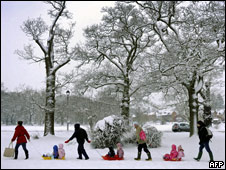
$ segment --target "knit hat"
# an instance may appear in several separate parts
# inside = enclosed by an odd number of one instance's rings
[[[183,150],[182,146],[180,144],[178,147],[178,151]]]
[[[24,121],[18,121],[18,125],[22,126],[23,122]]]
[[[121,143],[117,143],[117,147],[121,148],[122,146],[122,144]]]
[[[74,128],[77,129],[75,130],[80,129],[80,124],[78,123],[77,122],[74,126]]]

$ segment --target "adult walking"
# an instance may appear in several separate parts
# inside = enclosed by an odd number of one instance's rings
[[[209,144],[210,138],[208,136],[208,132],[206,128],[206,125],[203,123],[205,122],[199,121],[197,122],[198,134],[200,140],[199,145],[200,145],[199,150],[198,157],[193,159],[196,159],[194,160],[200,161],[201,158],[203,153],[203,149],[205,146],[205,148],[209,155],[210,159],[210,161],[214,161],[212,151],[210,149]]]
[[[23,122],[24,121],[18,121],[18,124],[16,128],[15,127],[15,132],[13,138],[11,139],[11,143],[15,141],[17,138],[17,142],[15,148],[15,155],[14,159],[17,159],[18,157],[18,149],[20,146],[21,144],[25,153],[26,158],[24,159],[28,159],[29,157],[28,151],[26,147],[27,139],[26,141],[26,137],[30,142],[30,136],[25,128],[22,126]]]
[[[75,138],[77,139],[78,145],[78,149],[77,149],[79,157],[76,159],[82,159],[82,155],[84,155],[85,159],[86,160],[90,159],[89,158],[84,148],[85,139],[88,143],[90,143],[90,139],[89,141],[87,133],[84,129],[80,128],[80,124],[75,124],[74,126],[75,130],[74,134],[69,138],[70,139],[64,142],[67,143]]]
[[[152,160],[150,151],[147,149],[146,139],[144,140],[141,139],[140,134],[142,130],[142,129],[138,124],[136,121],[134,124],[134,126],[136,129],[136,138],[138,146],[138,154],[137,158],[133,158],[136,160],[140,160],[141,158],[142,149],[147,153],[148,159],[145,160],[150,161]]]

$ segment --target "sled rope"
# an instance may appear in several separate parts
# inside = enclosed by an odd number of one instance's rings
[[[95,149],[94,149],[98,154],[99,155],[102,157],[102,155]]]

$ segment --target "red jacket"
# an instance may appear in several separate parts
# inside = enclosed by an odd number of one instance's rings
[[[27,143],[26,136],[28,140],[29,138],[30,140],[30,137],[28,133],[24,127],[19,125],[15,128],[15,132],[13,137],[11,141],[14,142],[17,137],[17,144],[26,143]]]

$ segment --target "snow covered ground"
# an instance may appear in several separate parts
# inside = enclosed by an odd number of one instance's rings
[[[171,131],[172,124],[162,125],[156,124],[155,127],[159,130],[163,131],[162,145],[158,148],[148,148],[150,149],[153,161],[147,161],[143,160],[148,156],[142,151],[142,161],[135,161],[134,159],[137,155],[137,149],[136,145],[129,145],[123,147],[125,154],[125,160],[121,161],[106,161],[101,158],[100,155],[105,155],[108,151],[108,149],[93,149],[89,143],[85,143],[85,148],[90,158],[89,160],[77,160],[77,145],[76,140],[74,140],[68,144],[64,143],[73,133],[73,126],[69,126],[71,130],[67,132],[65,127],[55,126],[55,136],[51,136],[43,137],[43,127],[37,126],[25,126],[31,136],[35,134],[40,134],[40,139],[31,139],[31,142],[28,142],[27,147],[29,151],[30,157],[28,160],[24,160],[25,156],[22,147],[19,148],[18,161],[11,158],[3,157],[4,148],[7,147],[14,132],[15,126],[1,126],[1,169],[84,169],[82,168],[91,169],[209,169],[209,158],[208,153],[204,150],[202,158],[200,162],[193,161],[193,157],[197,156],[199,147],[198,142],[198,136],[193,136],[191,139],[188,132],[181,132],[175,133]],[[210,128],[213,132],[214,137],[210,143],[210,147],[213,151],[214,159],[218,161],[225,161],[225,124],[221,124],[216,128]],[[181,162],[169,162],[163,161],[162,157],[165,153],[169,153],[172,144],[181,145],[184,149],[185,156]],[[52,153],[53,145],[63,143],[66,154],[66,160],[42,160],[41,155],[45,153]],[[221,168],[224,169],[225,165]],[[87,127],[81,126],[85,128]]]

